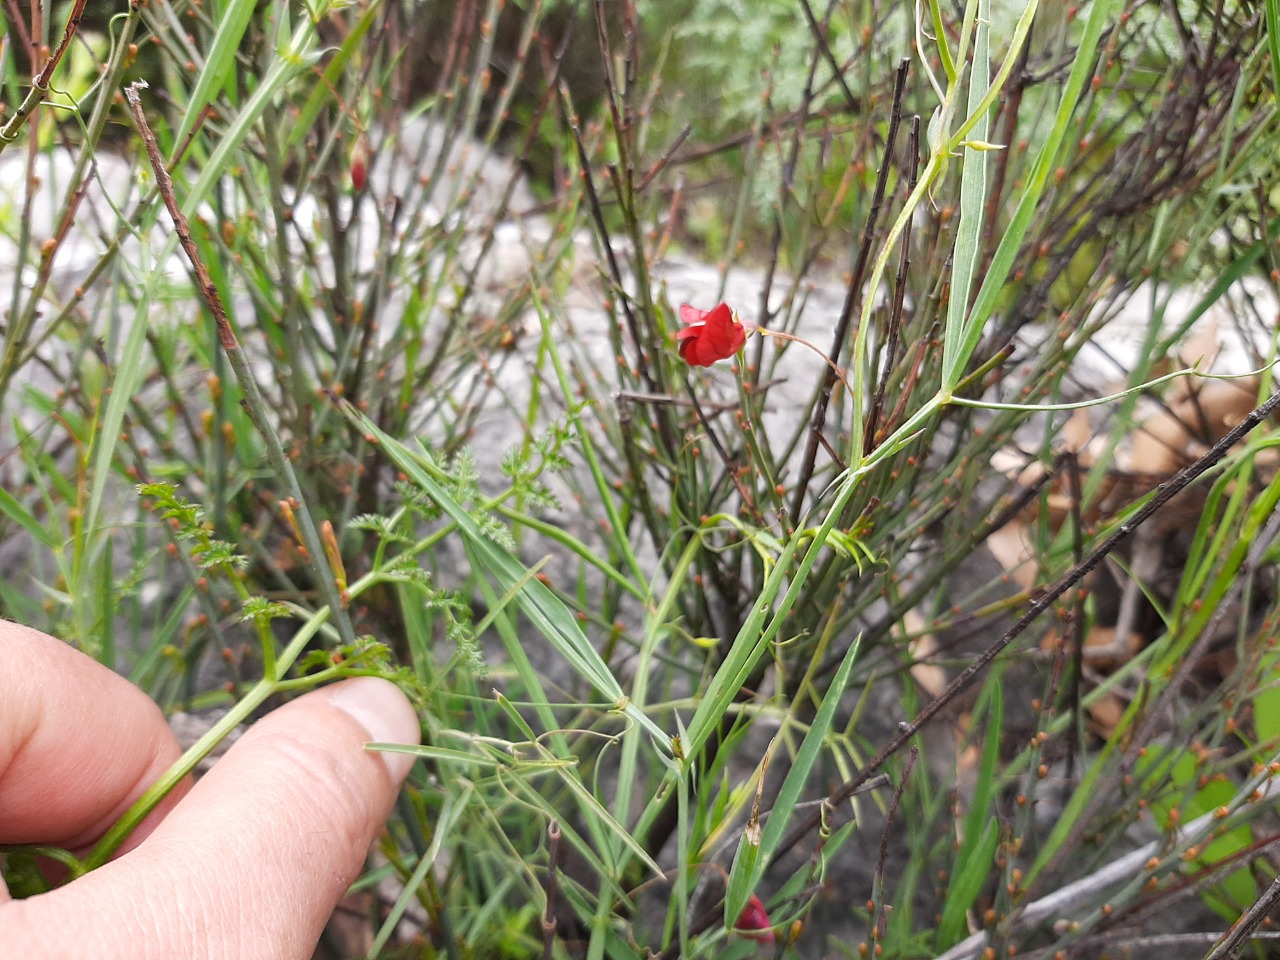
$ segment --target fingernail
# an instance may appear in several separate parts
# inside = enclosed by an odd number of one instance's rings
[[[418,720],[409,701],[395,685],[383,679],[372,677],[350,679],[331,687],[330,702],[351,716],[367,731],[370,742],[416,745],[420,742],[420,729]],[[415,759],[411,754],[377,751],[390,775],[397,781],[404,780]]]

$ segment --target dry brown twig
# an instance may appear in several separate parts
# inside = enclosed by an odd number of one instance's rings
[[[1159,838],[1119,858],[1096,871],[1029,904],[1015,919],[1017,926],[1024,929],[1067,916],[1079,906],[1099,899],[1100,891],[1142,876],[1150,861],[1168,853],[1169,838]],[[1280,897],[1279,878],[1220,942],[1206,960],[1224,960],[1237,954],[1239,948]],[[1175,843],[1193,843],[1219,826],[1223,821],[1215,810],[1188,822],[1183,828],[1174,828]],[[968,960],[980,956],[989,939],[989,932],[984,930],[972,935],[941,955],[937,960]],[[1264,799],[1276,793],[1276,781],[1267,774],[1249,781],[1237,795],[1247,797],[1260,790]]]

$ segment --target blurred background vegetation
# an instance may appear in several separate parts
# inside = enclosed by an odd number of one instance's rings
[[[393,676],[416,697],[427,744],[388,833],[322,948],[332,956],[1100,956],[1105,950],[1225,956],[1224,930],[1251,908],[1268,912],[1280,827],[1267,800],[1280,730],[1275,624],[1273,433],[1268,423],[1213,462],[1195,463],[1270,394],[1276,317],[1278,9],[1260,3],[894,4],[849,0],[676,0],[665,2],[159,0],[86,6],[6,3],[0,172],[0,561],[0,613],[52,632],[127,674],[168,710],[210,717],[190,766],[228,730],[299,689],[358,672]],[[721,300],[769,333],[713,369],[690,369],[674,348],[680,303],[708,309]],[[143,79],[140,102],[192,238],[185,260],[124,89]],[[1253,374],[1216,405],[1217,382],[1166,377],[1200,360],[1202,372]],[[768,941],[731,930],[754,893],[773,923]],[[1176,499],[1152,501],[1190,464],[1199,478]],[[191,257],[206,269],[221,306],[199,296]],[[54,56],[49,91],[33,81]]]

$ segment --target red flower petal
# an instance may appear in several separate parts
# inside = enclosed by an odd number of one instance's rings
[[[747,329],[736,317],[726,303],[721,303],[709,311],[703,311],[688,305],[683,305],[680,309],[681,319],[688,325],[677,332],[676,337],[682,358],[691,365],[709,366],[720,360],[730,358],[738,352],[746,341]]]
[[[736,931],[743,936],[764,943],[771,943],[775,940],[770,921],[764,906],[758,897],[752,894],[739,916],[734,926]]]
[[[697,324],[703,321],[709,311],[704,311],[686,304],[681,306],[679,309],[681,321],[687,325]]]

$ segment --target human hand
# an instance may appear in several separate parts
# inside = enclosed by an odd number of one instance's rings
[[[367,741],[418,743],[419,727],[411,705],[391,682],[359,677],[302,696],[257,722],[198,783],[184,782],[164,799],[108,864],[48,893],[13,901],[0,881],[0,955],[31,960],[71,957],[99,960],[170,960],[174,957],[308,959],[334,907],[361,869],[370,843],[382,827],[413,758],[406,755],[365,751]],[[0,844],[47,843],[83,854],[181,753],[157,706],[128,681],[55,639],[24,627],[0,621]]]

